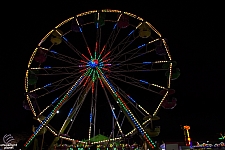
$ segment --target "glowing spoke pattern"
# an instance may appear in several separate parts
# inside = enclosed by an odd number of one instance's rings
[[[77,87],[80,83],[84,77],[84,75],[82,75],[77,81],[65,95],[60,101],[54,108],[52,111],[45,119],[36,130],[31,136],[25,144],[24,146],[27,147],[30,143],[40,131],[44,126],[45,125],[53,118],[57,111],[61,108],[62,104],[66,102],[72,93]]]
[[[78,62],[79,64],[79,60],[68,56],[60,53],[54,50],[50,49],[51,47],[48,49],[43,47],[39,47],[39,48],[47,53],[47,57],[48,56],[52,58],[65,62],[66,62],[73,65],[77,65]],[[80,56],[80,53],[79,54]]]
[[[79,98],[79,100],[78,98],[75,104],[70,110],[67,117],[62,126],[59,132],[59,134],[62,134],[68,125],[72,118],[73,121],[74,120],[76,120],[72,117],[74,117],[78,109],[79,108],[80,108],[84,101],[87,95],[87,94],[91,88],[90,88],[91,86],[90,85],[91,83],[88,85],[87,86]]]
[[[145,52],[140,53],[142,54],[138,54],[138,53],[143,47],[147,47],[148,45],[160,40],[159,38],[156,39],[151,41],[146,44],[143,44],[133,49],[129,50],[128,51],[123,53],[119,55],[113,56],[115,57],[112,59],[116,59],[113,61],[116,61],[123,56],[127,55],[128,54],[132,54],[128,59],[123,62],[123,63],[129,61],[127,60],[131,60],[133,59],[144,55],[154,51],[154,49],[152,50],[148,50]],[[137,54],[139,55],[136,55]]]
[[[104,82],[104,83],[110,90],[113,94],[115,98],[120,103],[118,104],[122,107],[129,118],[130,119],[132,120],[134,128],[135,126],[141,134],[142,136],[148,143],[152,148],[156,147],[156,146],[149,136],[145,131],[138,121],[134,116],[133,114],[126,104],[119,95],[117,91],[115,89],[110,83],[109,81],[104,75],[101,71],[102,70],[97,69],[101,77],[101,78]]]
[[[168,90],[166,89],[168,88],[159,85],[150,83],[144,80],[139,80],[125,75],[117,73],[113,73],[116,75],[108,75],[112,78],[116,80],[121,81],[128,84],[139,87],[140,88],[153,92],[157,94],[159,94],[159,93],[155,91],[150,89],[151,85],[152,86],[159,88]],[[145,85],[147,86],[144,86]]]
[[[70,88],[69,89],[65,91],[65,92],[58,97],[53,100],[50,105],[49,104],[46,108],[42,109],[44,110],[40,112],[39,115],[39,116],[43,114],[46,110],[52,106],[54,106],[55,103],[60,100],[61,97],[66,94],[66,91],[68,91]],[[71,96],[71,97],[75,94],[81,90],[81,87],[77,89]],[[71,83],[75,83],[75,79],[74,78],[74,82]]]
[[[69,85],[73,84],[75,82],[68,82],[67,80],[71,78],[75,78],[77,77],[73,75],[75,74],[73,74],[69,76],[54,82],[46,84],[45,86],[36,88],[32,90],[27,92],[27,96],[29,96],[29,95],[38,91],[44,90],[46,92],[40,95],[39,94],[37,98],[39,98],[48,94],[50,94],[50,90],[51,92],[51,93],[56,91],[60,89]],[[59,85],[60,83],[60,87]]]
[[[112,104],[111,104],[108,96],[105,88],[103,87],[104,92],[106,96],[108,102],[110,106],[110,108],[112,112],[113,116],[116,121],[116,123],[119,129],[120,134],[121,132],[121,134],[123,138],[124,134],[120,125],[118,121],[118,118],[116,116],[114,111],[112,107]],[[100,81],[101,81],[101,80],[99,77]],[[114,129],[113,128],[113,130],[114,130]]]
[[[138,28],[142,23],[141,23],[137,26],[136,26],[134,30],[133,30],[122,40],[121,41],[119,44],[112,49],[112,55],[114,53],[117,48],[121,45],[124,45],[122,46],[124,46],[121,51],[117,54],[116,55],[117,57],[119,53],[123,52],[124,49],[129,45],[136,39],[137,39],[137,37],[130,41],[128,41],[130,37]],[[125,43],[124,42],[129,44],[125,46],[125,45],[122,44]]]
[[[147,125],[151,122],[151,118],[145,121],[137,120],[141,115],[146,116],[153,116],[157,115],[162,104],[168,94],[168,90],[171,86],[172,73],[172,59],[166,41],[161,35],[150,23],[143,20],[142,18],[130,13],[117,10],[103,9],[105,10],[94,10],[79,14],[64,21],[58,25],[45,36],[40,42],[32,54],[28,64],[28,70],[26,71],[25,84],[26,95],[28,104],[33,114],[40,123],[39,127],[35,131],[24,145],[26,148],[44,126],[56,136],[50,147],[52,147],[60,138],[70,141],[87,145],[92,144],[98,144],[102,143],[120,141],[124,138],[135,133],[140,133],[142,140],[146,141],[151,148],[157,147],[143,127]],[[95,131],[97,106],[97,93],[98,83],[103,90],[111,110],[111,114],[115,120],[112,131],[107,140],[92,142],[90,137],[95,135]],[[87,141],[81,141],[73,139],[63,135],[69,125],[66,135],[68,135],[86,97],[89,92],[92,95],[90,116]],[[134,100],[134,99],[119,87],[122,82],[131,85],[129,88],[136,89],[143,89],[152,94],[156,94],[160,95],[159,105],[153,110],[151,114]],[[61,108],[70,98],[77,96],[77,97],[66,118],[58,131],[54,130],[50,121]],[[56,93],[56,98],[51,101],[37,113],[32,101],[33,99],[32,94],[38,94],[35,99],[43,99],[44,96],[48,97]],[[124,133],[122,126],[124,119],[120,123],[118,118],[122,113],[132,126],[133,130],[128,133]],[[151,36],[144,39],[139,33],[141,32],[141,26],[144,22],[151,30]],[[151,75],[148,79],[148,73],[155,74],[162,74],[166,76],[163,84],[155,82]],[[89,31],[83,28],[90,27],[94,24],[93,28],[98,32],[92,34],[96,37],[95,41],[89,42],[89,36],[86,35]],[[159,42],[165,49],[165,55],[154,58],[158,53],[154,54],[156,51],[156,46]],[[97,15],[94,22],[83,22],[79,20],[91,14]],[[76,29],[72,28],[68,31],[60,27],[74,20]],[[33,75],[46,83],[30,84],[29,80]],[[123,23],[123,15],[128,16],[132,23],[125,27],[119,23]],[[119,105],[121,112],[117,117],[113,107],[115,101]],[[101,13],[108,13],[113,14],[110,19],[101,20]],[[49,37],[54,39],[50,47],[46,48],[47,46],[43,44]],[[123,137],[114,137],[114,131],[115,125],[119,128],[116,129]],[[39,119],[43,115],[52,108],[53,108],[50,114],[43,120]],[[101,26],[111,24],[109,32],[105,31],[106,28]],[[44,52],[45,57],[43,59],[39,58],[40,50]],[[107,93],[109,91],[115,100],[112,102]],[[162,95],[158,94],[160,90],[166,90],[166,94]],[[84,48],[80,43],[79,38],[85,43]],[[138,110],[138,114],[133,115],[133,109]],[[66,47],[69,51],[57,45],[59,44]],[[168,68],[162,67],[164,63],[168,64]],[[58,33],[59,36],[54,37],[52,33]],[[50,65],[50,61],[53,61],[52,66]],[[55,91],[60,91],[58,95]],[[162,73],[167,71],[166,75]],[[72,41],[77,38],[77,41]],[[111,136],[113,133],[113,139]]]

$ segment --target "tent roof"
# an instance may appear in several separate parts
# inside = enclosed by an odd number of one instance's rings
[[[108,140],[108,137],[107,137],[103,135],[99,134],[95,136],[90,139],[91,142],[95,142],[104,140]],[[88,139],[83,140],[86,141],[88,141]]]

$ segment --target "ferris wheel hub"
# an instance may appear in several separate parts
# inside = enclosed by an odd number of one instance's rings
[[[93,59],[88,62],[88,63],[91,68],[95,68],[99,66],[99,62],[98,59]]]

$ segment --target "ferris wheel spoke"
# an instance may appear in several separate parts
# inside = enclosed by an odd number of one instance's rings
[[[119,81],[121,81],[128,84],[144,89],[148,91],[150,91],[154,93],[159,94],[159,92],[157,92],[151,89],[151,87],[156,87],[158,88],[167,90],[167,88],[165,88],[165,87],[154,84],[152,84],[148,82],[143,80],[139,80],[125,75],[123,75],[119,73],[115,73],[114,75],[111,74],[107,75],[111,78],[115,79]]]
[[[96,128],[96,119],[97,115],[96,117],[97,109],[97,93],[98,89],[97,91],[98,87],[97,89],[98,85],[98,80],[94,79],[94,82],[92,79],[92,85],[91,83],[92,88],[91,97],[91,104],[90,117],[89,132],[88,138],[90,143],[91,133],[92,135],[92,129],[93,131],[93,137],[95,136]],[[93,130],[92,128],[93,125]]]
[[[153,70],[152,65],[153,64],[149,65],[145,65],[141,63],[133,63],[129,64],[123,64],[119,65],[119,64],[116,66],[115,67],[113,66],[110,67],[110,72],[125,72],[140,71],[146,71]]]
[[[116,121],[116,125],[118,126],[119,130],[119,131],[123,137],[124,134],[118,121],[118,117],[116,117],[115,112],[111,103],[109,99],[109,97],[107,93],[105,88],[102,86],[103,89],[107,100],[110,108],[112,112],[113,117]],[[114,126],[112,130],[114,131]]]
[[[72,84],[74,83],[72,81],[71,83],[65,84],[60,84],[60,86],[55,87],[53,90],[45,89],[46,92],[45,93],[38,96],[37,98],[40,98],[47,95],[57,91],[63,88]]]
[[[41,91],[45,91],[45,94],[43,94],[37,97],[39,98],[43,96],[58,90],[69,85],[73,84],[73,82],[69,81],[70,80],[67,80],[72,78],[73,80],[76,76],[73,75],[75,74],[69,76],[54,82],[46,84],[45,86],[36,88],[32,90],[27,92],[28,95],[41,90]]]
[[[89,85],[87,85],[83,91],[83,93],[81,92],[82,93],[76,101],[76,102],[70,110],[65,121],[64,122],[59,132],[59,134],[65,133],[64,132],[65,130],[71,121],[72,118],[72,121],[75,120],[75,117],[74,117],[81,107],[87,95],[91,88],[91,87],[90,83]]]
[[[154,64],[166,63],[170,63],[173,61],[155,61],[153,62],[145,61],[141,63],[126,63],[128,64],[122,63],[118,61],[119,62],[115,62],[115,64],[110,66],[110,72],[122,72],[139,71],[143,71],[141,70],[146,71],[166,71],[169,69],[164,69],[154,68]]]
[[[121,29],[118,29],[117,28],[113,30],[114,31],[113,34],[111,36],[113,37],[109,37],[109,39],[111,39],[111,41],[108,41],[108,45],[109,45],[109,47],[108,50],[111,50],[114,43],[118,35],[119,34]],[[116,26],[113,26],[116,27]],[[117,31],[117,32],[116,31]],[[115,33],[116,32],[116,33]],[[113,51],[112,51],[113,52]]]
[[[76,66],[62,67],[53,67],[49,66],[34,68],[30,68],[30,71],[35,73],[35,71],[37,71],[39,72],[35,74],[38,76],[51,75],[58,75],[67,74],[71,74],[75,75],[80,73],[82,71],[81,69],[82,65],[78,65],[80,66]]]
[[[119,18],[115,21],[117,22],[115,23],[111,33],[108,38],[106,42],[105,46],[109,48],[106,49],[110,50],[112,47],[120,31],[120,27],[119,29],[117,28],[118,22],[120,19],[122,15],[122,13],[117,17]]]
[[[118,29],[118,23],[120,19],[123,14],[121,12],[120,15],[119,15],[113,28],[113,31],[117,30],[116,34],[112,37],[112,40],[110,44],[110,49],[111,49],[113,44],[115,41],[115,40],[119,33],[121,28]]]
[[[119,72],[123,73],[121,72],[143,72],[158,71],[166,71],[169,69],[163,69],[153,68],[153,64],[158,63],[156,62],[145,62],[141,63],[136,63],[124,64],[118,65],[114,67],[115,66],[111,66],[110,71],[110,72],[114,73]],[[167,62],[166,60],[165,62]]]
[[[92,59],[93,57],[91,53],[90,48],[88,45],[87,41],[83,32],[81,28],[81,26],[77,18],[75,18],[75,19],[80,30],[80,32],[84,41],[89,54]],[[83,58],[87,59],[87,57],[80,53],[82,57]]]
[[[121,49],[119,46],[117,48],[119,52],[112,57],[111,61],[112,61],[117,58],[119,57],[120,58],[121,57],[121,53],[123,53],[126,48],[130,45],[137,39],[140,37],[138,36],[135,37],[131,40],[127,41],[121,44],[124,44]],[[135,50],[134,48],[133,50]]]
[[[96,37],[96,42],[94,55],[94,59],[97,59],[97,55],[96,57],[98,51],[98,55],[100,53],[101,41],[101,26],[99,25],[100,13],[98,10],[97,15],[97,19],[96,30],[97,28]]]
[[[101,70],[97,69],[100,75],[102,80],[103,80],[103,82],[108,88],[108,89],[118,103],[123,109],[122,110],[126,116],[133,127],[138,129],[140,133],[143,133],[140,136],[145,139],[145,140],[151,144],[153,144],[152,140],[151,139],[147,133],[145,131],[142,126],[139,122],[135,117],[132,112],[131,112],[129,107],[128,107],[124,101],[120,96],[108,79],[107,79]]]
[[[160,103],[155,111],[152,116],[153,116],[153,117],[157,115],[159,111],[159,107],[160,108],[163,101],[164,101],[168,94],[168,91],[167,91],[160,102]],[[151,116],[150,118],[142,123],[142,126],[145,126],[149,124],[152,120]],[[133,134],[137,132],[137,129],[134,129],[125,135],[126,137]]]
[[[49,148],[52,149],[58,143],[59,139],[71,142],[75,142],[76,145],[91,146],[95,144],[104,146],[107,148],[116,142],[120,142],[136,134],[154,150],[156,146],[148,134],[152,133],[149,127],[155,115],[157,115],[161,107],[169,92],[171,80],[175,79],[174,75],[179,75],[180,72],[172,72],[172,68],[176,67],[176,62],[172,61],[166,39],[162,38],[160,33],[149,23],[143,19],[131,13],[117,10],[104,9],[90,11],[79,14],[64,21],[58,25],[46,35],[41,40],[32,54],[28,63],[25,80],[26,102],[23,103],[24,108],[33,112],[34,117],[40,124],[28,140],[24,145],[26,149],[34,139],[43,129],[47,128],[55,137]],[[96,128],[104,126],[98,119],[107,115],[112,116],[112,124],[108,123],[109,128],[106,140],[92,141],[92,134],[95,138]],[[140,105],[146,104],[134,99],[139,95],[128,92],[136,89],[146,93],[150,99],[147,110]],[[102,105],[106,104],[109,108],[96,110]],[[84,136],[79,133],[83,128],[85,129]],[[79,37],[82,39],[74,42],[74,37]],[[70,138],[71,134],[75,134],[75,138]],[[131,126],[131,131],[126,132]],[[60,115],[56,115],[60,109]],[[100,94],[101,93],[103,94],[103,100]],[[86,105],[88,113],[82,111],[86,111]],[[91,27],[94,23],[94,28]],[[65,117],[61,118],[62,114]],[[91,119],[87,122],[86,119]],[[56,123],[61,126],[55,125]]]
[[[100,53],[101,43],[101,27],[99,25],[98,23],[96,27],[97,28],[96,35],[95,49],[94,52],[94,59],[97,59],[97,52],[99,55],[98,57],[100,57],[100,56],[102,52],[101,51]],[[91,57],[92,60],[93,58],[93,57],[90,53]],[[99,12],[98,14],[98,19],[99,17]],[[103,47],[103,50],[102,51],[105,49]]]
[[[77,98],[75,103],[74,106],[75,109],[73,109],[73,115],[71,117],[73,121],[71,125],[70,126],[71,129],[72,125],[76,119],[77,116],[79,111],[80,110],[83,103],[87,95],[91,88],[91,82],[87,85],[82,87],[82,90]]]
[[[161,39],[159,38],[154,40],[153,40],[147,43],[148,44],[143,44],[139,46],[138,47],[125,52],[126,53],[123,53],[119,55],[113,56],[114,62],[116,61],[123,56],[125,56],[126,60],[125,58],[125,62],[128,58],[128,60],[132,60],[134,58],[141,57],[139,56],[144,56],[144,55],[149,53],[150,52],[156,51],[154,50],[156,49],[148,50],[147,51],[147,47],[148,45],[157,41]],[[141,52],[143,53],[139,52],[144,48],[142,47],[146,47],[145,51]]]
[[[132,30],[123,40],[122,39],[120,43],[118,43],[118,45],[113,48],[109,48],[112,49],[111,52],[112,55],[116,50],[117,48],[120,54],[120,52],[121,48],[120,50],[119,46],[124,46],[122,48],[123,50],[128,46],[136,39],[139,37],[137,36],[135,36],[134,33],[139,27],[140,26],[143,24],[141,23],[137,26],[136,26],[134,30]],[[132,34],[133,39],[129,40],[131,36]]]
[[[90,90],[91,88],[90,84],[86,86],[80,86],[82,87],[78,97],[77,98],[73,106],[70,110],[65,121],[64,122],[58,134],[59,135],[63,134],[65,131],[70,122],[71,122],[70,127],[69,125],[69,129],[68,129],[66,134],[68,134],[72,126],[79,111],[85,99],[87,94]],[[56,137],[53,141],[51,145],[53,146],[59,139]],[[72,97],[74,95],[73,93]],[[63,136],[60,137],[63,138]]]
[[[66,93],[69,89],[68,87],[68,89],[61,94],[61,95],[56,98],[46,107],[40,112],[37,118],[39,117],[47,110],[51,107],[54,107],[55,103],[57,103],[62,97],[62,96],[66,94]],[[82,87],[78,87],[78,88],[73,94],[73,95],[82,89],[80,88]],[[49,124],[48,124],[49,126],[51,125]],[[56,131],[55,129],[54,131]]]
[[[127,43],[128,43],[127,47],[133,40],[134,42],[134,39],[138,38],[134,36],[134,31],[136,30],[134,30],[127,35],[129,36],[127,36],[119,43],[115,46],[113,47],[115,48],[110,47],[111,53],[111,55],[118,55],[113,53],[117,52],[116,51],[120,52],[122,46],[123,49],[124,47]],[[132,34],[133,39],[130,40],[131,36]],[[113,40],[116,40],[116,36],[115,39]]]
[[[57,130],[50,125],[49,124],[44,126],[46,127],[46,128],[56,136],[57,134]],[[42,121],[38,116],[34,118],[36,119],[39,123],[42,123]]]
[[[85,77],[85,73],[82,75],[81,75],[79,79],[75,82],[70,89],[65,95],[58,103],[54,108],[52,111],[45,119],[36,130],[27,141],[24,145],[26,147],[30,144],[31,140],[32,142],[34,138],[40,131],[44,126],[44,125],[48,124],[51,119],[53,118],[57,111],[61,108],[62,104],[63,104],[68,101],[68,99],[74,90],[81,84],[83,80],[81,80]]]
[[[66,39],[65,35],[61,34],[57,29],[54,30],[61,36],[62,40],[66,43],[68,47],[72,49],[76,54],[82,58],[83,58],[81,53],[76,49],[78,48],[75,48],[75,46],[69,42],[67,38]]]
[[[81,61],[70,57],[59,53],[53,50],[51,50],[49,51],[51,52],[46,55],[48,56],[55,59],[68,63],[74,65],[76,65],[81,62]]]
[[[147,110],[146,110],[133,99],[133,98],[120,88],[112,81],[111,82],[120,94],[121,95],[125,98],[128,102],[129,103],[135,108],[144,116],[148,115],[149,117],[150,115]]]
[[[98,89],[97,91],[98,87],[98,81],[97,79],[95,86],[95,92],[93,97],[94,105],[93,116],[94,120],[93,121],[93,127],[94,125],[93,129],[94,127],[93,132],[93,138],[96,134],[96,125],[97,111],[97,105],[98,93]]]
[[[152,52],[156,50],[154,48],[153,50],[149,50],[145,52],[140,54],[141,53],[135,53],[138,54],[132,57],[126,58],[125,59],[124,61],[120,61],[119,64],[119,65],[134,59],[139,57],[143,57],[142,56]],[[118,62],[117,64],[114,64],[118,66]]]
[[[112,46],[112,44],[115,39],[115,35],[116,37],[115,33],[117,28],[116,29],[117,23],[115,23],[115,24],[112,31],[107,40],[105,45],[108,47],[109,47],[109,50]],[[117,30],[117,32],[118,32],[118,31]]]

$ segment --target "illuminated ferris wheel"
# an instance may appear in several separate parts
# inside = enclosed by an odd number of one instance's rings
[[[104,9],[91,11],[79,14],[64,21],[51,30],[40,42],[34,51],[29,61],[25,79],[26,101],[24,101],[24,108],[31,110],[35,118],[40,124],[25,144],[27,148],[31,141],[39,134],[48,130],[55,136],[51,146],[55,145],[61,139],[69,141],[75,144],[86,145],[91,145],[95,144],[102,145],[109,143],[121,141],[127,137],[137,135],[152,148],[156,146],[151,137],[157,136],[160,132],[160,128],[148,126],[153,119],[158,119],[157,115],[161,106],[167,109],[175,107],[176,103],[176,99],[169,99],[168,96],[175,92],[171,88],[171,80],[176,80],[180,74],[179,68],[175,68],[176,64],[172,59],[168,48],[167,41],[151,24],[142,18],[130,13],[117,10]],[[96,140],[97,132],[99,129],[110,132],[104,134],[104,138]]]

